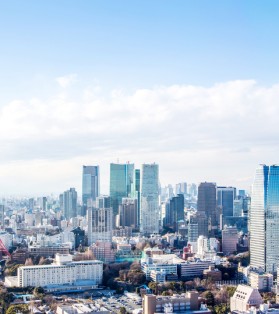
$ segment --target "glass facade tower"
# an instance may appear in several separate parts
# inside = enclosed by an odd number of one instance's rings
[[[159,168],[157,164],[142,164],[141,189],[141,194],[140,217],[140,229],[141,233],[148,235],[154,233],[159,233],[160,221],[159,193],[159,177],[158,179],[159,172]]]
[[[75,189],[76,188],[70,188],[70,189],[64,192],[63,195],[63,213],[64,217],[68,220],[72,218],[77,216],[77,193]]]
[[[279,166],[275,165],[270,166],[262,165],[257,169],[252,189],[250,215],[250,250],[251,258],[250,265],[253,267],[260,267],[265,271],[271,273],[275,273],[279,264],[279,185]]]
[[[236,198],[236,188],[232,187],[217,187],[217,206],[220,212],[222,218],[220,222],[220,229],[223,229],[226,224],[230,226],[230,217],[234,217],[234,201]]]
[[[111,163],[110,166],[110,197],[111,197],[113,212],[115,216],[118,212],[118,208],[119,206],[122,202],[122,198],[129,197],[131,196],[133,180],[134,176],[134,164],[127,163],[125,164],[117,164]]]
[[[198,193],[197,210],[199,213],[203,212],[206,216],[207,220],[208,228],[207,228],[210,235],[214,235],[217,231],[218,223],[218,219],[216,209],[216,185],[215,183],[207,182],[202,182],[201,184],[200,182],[198,189]],[[208,236],[208,232],[207,234],[203,234],[204,236]]]
[[[83,166],[82,187],[82,200],[84,207],[85,205],[86,208],[88,199],[90,199],[93,201],[97,200],[96,199],[99,195],[99,182],[100,178],[99,173],[99,166]]]

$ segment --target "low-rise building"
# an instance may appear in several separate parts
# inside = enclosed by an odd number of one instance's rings
[[[189,261],[185,261],[179,265],[179,269],[180,275],[182,280],[186,280],[193,279],[197,277],[202,277],[203,275],[203,271],[207,269],[211,266],[214,267],[215,265],[215,263],[213,261],[209,260],[205,260],[195,259],[197,260]]]
[[[203,271],[203,278],[206,279],[210,279],[215,282],[216,281],[221,281],[222,279],[222,272],[214,267],[213,266],[209,266],[209,268]]]
[[[98,307],[92,303],[85,304],[81,303],[73,303],[75,304],[67,305],[59,305],[57,308],[56,313],[59,314],[83,314],[81,313],[91,314],[95,313],[102,314],[109,314],[110,312],[109,310],[104,307]]]
[[[168,274],[172,274],[177,275],[178,273],[178,263],[185,262],[174,254],[166,254],[164,255],[154,255],[152,259],[151,257],[143,258],[141,261],[141,266],[142,270],[146,275],[146,279],[151,279],[151,271],[164,271],[166,275]]]
[[[112,246],[110,242],[97,241],[97,242],[91,245],[90,249],[93,253],[94,257],[98,260],[100,260],[106,263],[114,262],[115,260],[115,252],[112,248]]]
[[[179,295],[167,296],[157,296],[149,294],[145,295],[143,299],[143,314],[166,313],[171,313],[184,312],[190,313],[194,311],[199,314],[212,313],[206,308],[202,309],[204,310],[199,311],[199,307],[198,292],[189,292],[184,294]]]
[[[55,255],[56,254],[69,254],[70,252],[70,246],[65,244],[61,245],[57,244],[58,245],[51,245],[45,246],[37,245],[29,246],[28,249],[29,254],[32,256],[36,256],[51,257]]]
[[[238,285],[236,290],[233,296],[230,300],[230,308],[232,312],[235,311],[246,312],[250,310],[248,309],[255,308],[259,308],[262,303],[263,305],[263,301],[258,289],[256,289],[246,285]]]
[[[55,261],[52,265],[42,265],[22,266],[18,268],[17,277],[17,286],[22,287],[35,286],[39,286],[43,287],[59,285],[75,285],[80,281],[87,282],[91,281],[91,284],[96,286],[102,282],[103,270],[103,262],[97,260],[75,261],[72,260],[72,255],[66,254],[56,254]]]
[[[158,248],[159,247],[152,247],[154,248],[147,247],[149,248],[145,248],[144,251],[143,250],[145,256],[152,257],[155,255],[163,255],[164,253],[164,251],[163,250]]]
[[[255,270],[251,270],[249,274],[249,282],[251,287],[257,289],[261,292],[270,292],[272,288],[273,284],[273,275],[268,273],[264,273],[263,271]]]

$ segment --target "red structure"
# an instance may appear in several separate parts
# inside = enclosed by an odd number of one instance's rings
[[[1,255],[5,255],[9,257],[11,257],[11,255],[8,251],[4,244],[3,243],[1,239],[0,240],[0,253]]]

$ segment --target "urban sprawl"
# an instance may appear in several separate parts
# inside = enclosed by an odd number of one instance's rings
[[[110,163],[110,195],[101,195],[100,190],[100,166],[82,166],[82,193],[80,198],[75,188],[71,187],[58,196],[24,197],[4,197],[0,206],[0,251],[1,261],[0,304],[2,313],[49,313],[67,314],[90,313],[132,313],[136,314],[173,313],[219,314],[226,313],[279,313],[279,292],[277,284],[277,271],[279,264],[279,165],[260,165],[256,170],[251,192],[228,186],[220,186],[214,182],[189,183],[183,182],[164,187],[159,184],[159,164],[144,164],[137,169],[133,163]]]

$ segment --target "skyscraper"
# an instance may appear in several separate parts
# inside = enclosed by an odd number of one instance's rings
[[[122,204],[119,205],[119,220],[120,218],[119,225],[122,227],[129,227],[138,228],[138,216],[137,203],[137,199],[131,198],[123,198],[122,200]]]
[[[135,169],[134,172],[134,177],[132,186],[132,190],[131,197],[137,199],[137,221],[139,225],[140,219],[140,169]]]
[[[261,267],[265,272],[275,273],[277,270],[279,258],[279,177],[279,165],[274,165],[270,166],[264,165],[260,165],[256,170],[255,179],[252,188],[250,216],[250,250],[251,258],[250,265],[253,267]]]
[[[132,187],[134,175],[134,164],[127,163],[125,164],[119,164],[111,163],[110,166],[110,195],[112,202],[112,206],[114,215],[117,215],[118,211],[118,207],[122,202],[122,198],[131,196]]]
[[[154,163],[155,164],[142,164],[141,196],[140,223],[140,229],[141,233],[146,234],[159,233],[160,219],[159,196],[159,180],[158,176],[159,169],[158,165]]]
[[[165,226],[172,228],[173,228],[174,231],[178,231],[178,221],[180,221],[184,220],[184,196],[183,194],[179,194],[176,196],[171,198],[166,204],[165,224]]]
[[[111,208],[111,198],[109,196],[105,195],[101,195],[96,198],[96,208]]]
[[[88,232],[88,244],[96,243],[97,241],[106,242],[112,242],[113,218],[113,212],[112,208],[107,208],[104,206],[108,205],[106,196],[105,198],[99,197],[97,202],[99,206],[99,208],[93,206],[94,204],[93,202],[89,203],[87,214]]]
[[[99,166],[83,166],[82,185],[82,202],[84,207],[86,208],[88,199],[92,199],[94,202],[99,195],[100,176],[99,171]]]
[[[208,230],[211,235],[215,235],[213,234],[217,231],[218,225],[218,219],[216,211],[216,183],[204,182],[199,184],[198,190],[198,194],[197,211],[200,212],[204,212],[207,218],[208,222]]]
[[[232,217],[233,217],[234,199],[235,201],[236,195],[236,188],[232,187],[217,187],[217,205],[221,212],[222,218],[222,224],[221,228],[223,229],[224,225],[227,224],[227,218]]]
[[[69,219],[77,216],[77,193],[75,189],[76,188],[70,188],[70,189],[64,192],[63,195],[63,214],[66,219]]]
[[[187,193],[187,183],[185,182],[180,183],[176,184],[176,192],[175,190],[176,195],[180,194],[184,194],[185,196]]]

